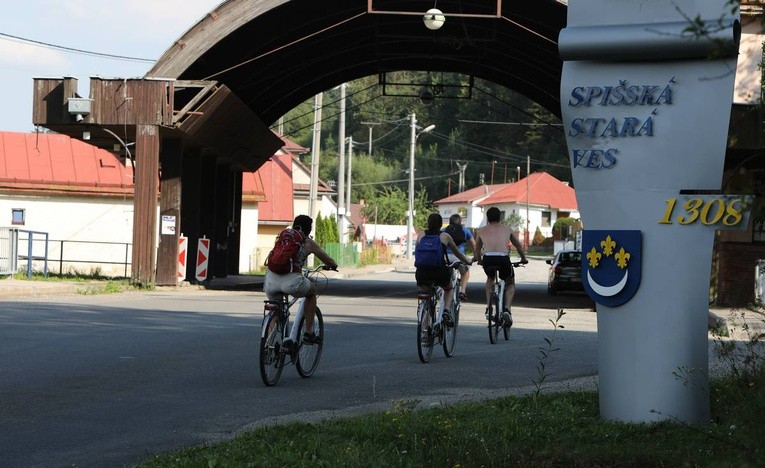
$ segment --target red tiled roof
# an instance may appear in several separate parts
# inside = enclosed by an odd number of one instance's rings
[[[541,173],[533,173],[528,176],[528,200],[530,204],[548,206],[560,210],[578,210],[574,189],[547,173],[542,171]],[[526,203],[527,197],[527,177],[495,193],[477,205],[481,206],[492,205],[502,203]]]
[[[274,132],[284,143],[282,150],[286,152],[291,153],[296,155],[306,153],[309,149],[302,146],[293,141],[286,137],[275,132]]]
[[[513,184],[495,184],[491,185],[482,185],[433,202],[435,205],[451,203],[471,203],[492,194]]]
[[[242,175],[242,195],[243,201],[247,201],[251,202],[254,201],[261,202],[266,200],[265,191],[261,177],[261,174],[257,172],[244,172]]]
[[[294,218],[292,176],[292,154],[274,155],[254,173],[254,177],[259,177],[262,183],[265,200],[258,203],[260,221],[266,221],[291,222]]]
[[[62,134],[0,132],[0,189],[9,189],[31,193],[50,192],[77,194],[97,194],[105,196],[121,196],[133,194],[133,180],[132,169],[125,166],[114,154]]]

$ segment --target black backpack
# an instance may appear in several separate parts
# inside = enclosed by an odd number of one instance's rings
[[[455,245],[459,246],[460,245],[466,242],[466,236],[464,230],[462,226],[451,223],[443,230],[453,238]]]

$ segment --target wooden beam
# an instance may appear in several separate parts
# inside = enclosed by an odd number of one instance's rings
[[[133,244],[131,276],[131,281],[139,286],[146,287],[155,284],[154,255],[156,247],[157,219],[156,213],[159,184],[158,180],[159,164],[159,128],[154,125],[137,125],[136,140],[135,194],[134,203]]]
[[[161,168],[160,193],[160,227],[159,244],[157,256],[157,277],[156,284],[160,286],[178,286],[178,240],[180,235],[182,195],[182,173],[183,145],[181,139],[167,139],[162,140],[160,156]]]

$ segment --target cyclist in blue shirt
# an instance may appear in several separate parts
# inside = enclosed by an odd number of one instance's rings
[[[476,246],[474,237],[470,230],[462,225],[462,217],[458,214],[452,214],[449,219],[449,225],[440,231],[449,233],[461,254],[465,255],[465,246],[469,245],[472,251],[475,252]],[[460,301],[467,301],[466,289],[469,278],[469,266],[462,264],[459,270],[461,277],[460,291],[459,292]],[[450,246],[446,254],[450,263],[459,259],[453,251]]]

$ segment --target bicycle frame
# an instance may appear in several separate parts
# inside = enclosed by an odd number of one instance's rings
[[[285,363],[285,358],[289,356],[289,363],[295,364],[301,377],[310,377],[316,369],[320,359],[323,337],[323,320],[320,309],[316,307],[312,329],[305,329],[306,333],[310,332],[313,337],[310,341],[304,341],[301,331],[305,321],[305,298],[299,297],[291,297],[283,293],[277,301],[266,300],[264,308],[264,314],[261,326],[261,340],[259,361],[261,377],[267,386],[275,385],[278,381]],[[303,269],[303,275],[307,277],[313,273],[326,268],[322,264],[315,269]],[[290,324],[290,309],[299,300],[299,304],[295,319]],[[292,345],[286,346],[287,341],[291,341]]]
[[[430,291],[420,291],[418,294],[418,300],[425,300],[425,295],[429,295],[431,301],[433,301],[434,309],[437,313],[435,324],[440,324],[442,320],[445,310],[445,290],[440,286],[432,283]],[[455,300],[459,302],[459,292],[457,289],[457,282],[460,278],[458,268],[462,264],[459,260],[447,265],[452,269],[451,274],[450,283],[452,287],[451,290],[451,294],[453,294],[452,304],[455,304]]]
[[[418,355],[422,363],[429,362],[435,344],[440,343],[443,347],[446,358],[454,355],[455,340],[458,320],[459,306],[458,286],[459,282],[456,271],[460,263],[459,261],[449,265],[452,269],[450,281],[452,287],[451,294],[453,294],[450,312],[452,319],[444,324],[446,296],[446,292],[440,285],[433,283],[429,289],[418,291],[417,324]]]
[[[498,270],[495,270],[494,273],[492,290],[492,294],[496,294],[498,297],[498,302],[500,310],[504,310],[504,294],[506,286],[505,280],[500,278]]]
[[[492,344],[496,343],[499,329],[502,329],[505,340],[509,339],[509,329],[512,325],[512,319],[506,322],[503,313],[505,309],[505,296],[507,285],[506,281],[499,276],[499,268],[489,268],[487,270],[493,273],[489,278],[492,282],[490,294],[488,300],[486,317],[488,321],[489,337]],[[513,262],[512,265],[515,268],[521,265],[521,262]]]

